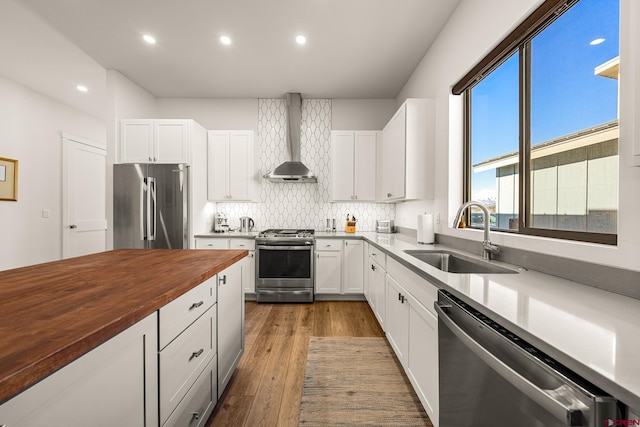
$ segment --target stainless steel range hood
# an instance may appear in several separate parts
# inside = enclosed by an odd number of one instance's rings
[[[300,93],[286,93],[286,117],[287,125],[286,139],[288,155],[290,160],[284,162],[263,177],[273,182],[292,182],[296,183],[317,182],[317,178],[300,160],[300,149],[301,133],[300,129],[301,121],[301,97]]]

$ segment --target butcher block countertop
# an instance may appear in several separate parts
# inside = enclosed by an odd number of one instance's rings
[[[158,250],[122,249],[0,272],[0,404],[98,346],[219,272],[248,255],[247,250]]]

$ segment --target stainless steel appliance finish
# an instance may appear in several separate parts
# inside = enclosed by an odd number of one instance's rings
[[[189,167],[182,164],[115,164],[113,181],[114,185],[114,248],[156,248],[181,249],[189,247],[189,201],[188,197]]]
[[[253,219],[249,217],[245,216],[244,217],[240,217],[240,231],[243,232],[248,232],[254,229],[255,223]]]
[[[300,160],[302,103],[300,93],[286,93],[286,100],[287,108],[286,113],[287,117],[286,138],[288,156],[290,160],[282,163],[272,171],[262,177],[274,182],[313,183],[317,183],[317,178]]]
[[[608,420],[620,418],[616,400],[506,329],[444,290],[440,290],[435,306],[438,316],[440,410],[439,427],[489,426],[496,427],[543,427],[576,426],[592,427],[605,425]]]
[[[376,232],[379,233],[394,233],[395,231],[394,220],[376,220]]]
[[[256,240],[256,298],[258,302],[312,302],[314,294],[314,279],[315,275],[314,264],[314,230],[282,229],[270,229],[260,233]]]

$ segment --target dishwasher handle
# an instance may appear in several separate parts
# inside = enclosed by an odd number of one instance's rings
[[[586,405],[580,408],[567,406],[553,398],[546,390],[542,389],[521,375],[499,359],[477,342],[456,324],[447,314],[444,310],[452,306],[449,304],[438,301],[434,301],[434,307],[438,314],[438,319],[446,326],[471,350],[492,369],[508,382],[542,407],[559,420],[565,422],[567,426],[581,426],[582,410],[587,409]]]

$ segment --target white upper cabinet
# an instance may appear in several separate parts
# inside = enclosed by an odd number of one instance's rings
[[[382,141],[382,155],[379,191],[378,200],[383,201],[394,201],[424,199],[434,199],[434,145],[435,141],[434,124],[434,106],[432,100],[424,99],[407,99],[388,123],[383,130]]]
[[[253,157],[253,131],[209,131],[207,155],[208,159],[208,199],[214,201],[252,201],[255,176]]]
[[[189,163],[189,128],[193,121],[189,120],[155,119],[122,119],[120,125],[120,163]]]
[[[376,154],[378,141],[381,137],[381,131],[332,131],[332,200],[337,201],[376,201]]]

